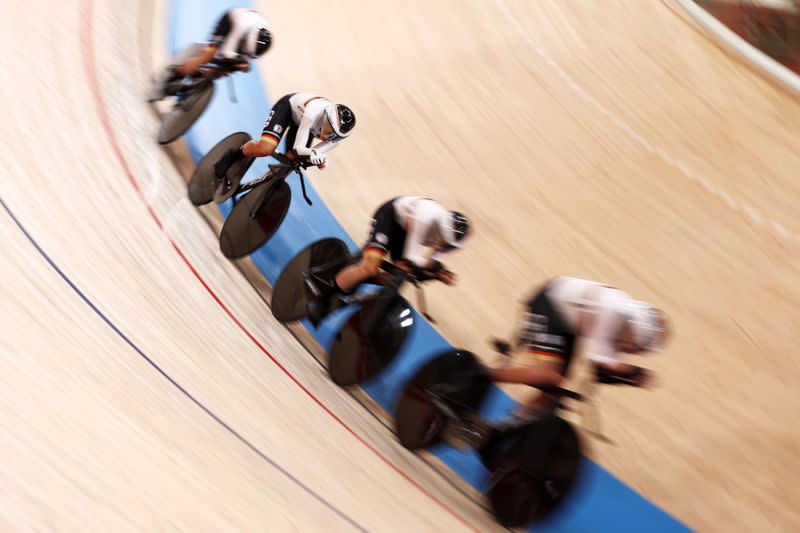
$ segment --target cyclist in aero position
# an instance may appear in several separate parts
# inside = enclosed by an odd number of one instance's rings
[[[245,72],[249,71],[249,61],[263,55],[272,45],[272,35],[266,20],[255,10],[243,8],[234,8],[225,12],[218,21],[208,40],[208,44],[198,54],[185,60],[180,64],[168,67],[163,83],[158,84],[148,100],[152,102],[172,95],[165,92],[168,87],[177,88],[172,82],[196,74],[202,65],[213,62],[225,67]]]
[[[583,338],[584,352],[593,364],[596,378],[599,383],[622,384],[638,387],[647,387],[651,382],[651,374],[644,369],[621,361],[619,354],[638,354],[657,350],[663,347],[670,333],[669,322],[664,312],[645,302],[636,300],[621,290],[597,282],[571,277],[558,277],[546,283],[526,302],[521,329],[515,341],[515,348],[523,348],[537,359],[538,363],[524,365],[508,364],[490,369],[490,377],[495,381],[511,383],[561,385],[567,375],[575,354],[575,343],[579,336]],[[513,420],[498,428],[483,453],[488,453],[494,443],[502,439],[496,438],[536,418],[541,411],[552,404],[553,398],[545,394],[541,394],[518,409]]]
[[[315,325],[327,314],[331,307],[340,296],[350,293],[361,283],[377,277],[384,257],[388,254],[396,265],[408,270],[419,269],[427,272],[432,279],[437,279],[449,285],[455,284],[456,280],[454,273],[445,268],[441,261],[445,254],[455,249],[462,248],[472,229],[468,218],[458,211],[450,211],[431,199],[413,196],[400,196],[381,205],[373,215],[371,231],[359,262],[346,267],[337,273],[333,285],[320,288],[321,296],[309,302],[309,320]],[[425,247],[429,248],[427,255]]]
[[[494,382],[562,386],[575,355],[575,343],[581,336],[586,355],[593,363],[597,382],[646,388],[651,382],[651,375],[647,370],[621,361],[620,354],[639,354],[660,349],[665,343],[670,333],[669,323],[664,312],[647,303],[634,299],[619,289],[593,281],[569,277],[558,277],[546,283],[526,302],[522,325],[512,348],[523,348],[538,360],[532,364],[509,363],[488,369],[490,377]],[[496,458],[506,438],[544,415],[554,403],[554,397],[542,392],[518,408],[511,419],[494,427],[479,451],[486,465]]]
[[[252,140],[245,143],[240,148],[228,150],[215,165],[215,175],[222,180],[233,163],[247,157],[266,157],[273,153],[284,136],[286,136],[287,156],[307,156],[312,164],[324,169],[327,163],[327,152],[338,146],[340,141],[350,135],[356,123],[355,116],[351,109],[342,104],[336,104],[325,98],[309,93],[290,93],[279,99],[274,105],[268,116],[260,140]],[[323,141],[311,147],[315,139]]]
[[[640,387],[648,385],[650,375],[646,370],[620,361],[619,353],[636,354],[661,349],[670,333],[666,313],[645,302],[636,300],[621,290],[601,283],[572,277],[558,277],[545,284],[526,304],[526,312],[518,342],[544,364],[566,377],[574,355],[574,344],[577,337],[584,337],[586,355],[595,365],[597,376],[601,382],[628,384]]]

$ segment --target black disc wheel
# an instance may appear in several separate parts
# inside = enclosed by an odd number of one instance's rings
[[[448,350],[435,357],[421,368],[404,388],[395,412],[396,431],[401,444],[408,449],[417,449],[427,447],[438,442],[445,425],[446,417],[433,402],[431,393],[447,389],[446,399],[453,407],[477,411],[490,388],[491,382],[484,368],[472,353],[464,350]]]
[[[214,84],[211,82],[205,82],[195,91],[193,91],[182,99],[175,103],[170,111],[164,115],[157,139],[160,144],[167,144],[173,141],[179,137],[191,127],[204,111],[210,102],[214,92]]]
[[[234,164],[227,173],[230,185],[217,178],[214,171],[214,166],[228,150],[238,148],[251,139],[245,132],[237,132],[226,137],[216,144],[205,156],[197,166],[188,184],[188,195],[192,203],[198,206],[206,204],[212,201],[219,190],[224,189],[234,191],[238,187],[239,181],[252,163],[253,158],[247,158]]]
[[[276,281],[273,288],[271,306],[272,312],[276,319],[282,322],[287,322],[299,320],[306,316],[307,306],[306,278],[311,270],[322,270],[318,275],[332,279],[341,267],[345,265],[349,254],[346,244],[338,238],[327,238],[315,242],[308,246],[296,255],[286,266]]]
[[[575,487],[582,463],[580,440],[572,425],[562,419],[558,418],[557,434],[543,459],[537,459],[538,465],[509,466],[509,461],[494,470],[489,496],[493,512],[498,522],[507,527],[518,527],[539,522],[551,515],[565,500]],[[514,444],[509,455],[515,455]],[[522,436],[521,441],[528,440]]]
[[[348,319],[337,334],[329,353],[329,372],[333,381],[342,387],[365,382],[379,373],[393,360],[404,343],[415,319],[407,301],[396,293],[387,305],[383,305],[376,299],[368,302]],[[372,315],[377,312],[381,314],[371,331],[367,333],[364,328]]]
[[[255,188],[242,197],[237,203],[224,223],[220,236],[220,249],[226,257],[234,259],[246,256],[262,246],[279,228],[289,208],[291,201],[291,190],[289,185],[283,180],[271,184],[265,183]]]

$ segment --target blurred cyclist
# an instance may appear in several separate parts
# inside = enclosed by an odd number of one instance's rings
[[[523,347],[537,359],[539,363],[523,365],[510,364],[492,370],[492,377],[499,382],[530,383],[542,382],[540,378],[555,373],[566,378],[575,354],[575,344],[578,338],[582,338],[583,351],[592,362],[597,380],[602,383],[623,384],[639,387],[646,387],[651,384],[651,373],[644,369],[621,361],[620,354],[638,354],[657,350],[663,347],[670,333],[669,323],[664,312],[643,301],[635,300],[623,291],[601,283],[572,277],[558,277],[545,284],[526,303],[521,330],[516,341],[516,347]],[[538,399],[522,409],[523,414],[535,409],[542,403]],[[549,377],[545,382],[553,382]]]
[[[213,62],[227,68],[245,72],[249,70],[249,61],[263,55],[272,45],[272,35],[266,20],[255,10],[243,8],[233,8],[223,14],[217,23],[208,40],[208,44],[196,55],[187,59],[180,64],[168,67],[162,83],[157,84],[148,100],[152,102],[173,95],[179,87],[174,81],[196,74],[202,65]]]
[[[621,361],[620,354],[639,354],[658,350],[663,347],[670,333],[669,322],[664,312],[645,302],[636,300],[620,290],[597,282],[571,277],[558,277],[545,284],[526,302],[522,326],[515,345],[534,355],[538,362],[533,364],[507,364],[489,369],[490,378],[497,382],[562,386],[575,355],[575,342],[581,337],[585,355],[592,361],[596,380],[601,383],[646,387],[652,383],[650,371]],[[537,419],[553,405],[554,398],[546,394],[540,394],[518,408],[513,418],[496,427],[486,445],[480,452],[485,460],[494,456],[498,446],[507,435]]]

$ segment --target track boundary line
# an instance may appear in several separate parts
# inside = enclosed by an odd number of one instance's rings
[[[329,407],[318,398],[266,349],[244,325],[209,285],[173,239],[147,200],[122,151],[115,134],[100,89],[100,85],[94,60],[93,25],[92,21],[94,4],[93,0],[85,0],[82,11],[83,28],[81,40],[85,71],[89,81],[89,88],[95,103],[95,109],[115,158],[152,219],[178,255],[211,297],[239,328],[267,357],[276,366],[315,403],[349,433],[392,470],[458,521],[473,531],[479,531],[463,517],[457,513],[397,466],[334,413]]]
[[[191,401],[237,439],[257,455],[314,498],[360,531],[369,531],[328,501],[275,460],[262,451],[215,413],[163,369],[151,358],[99,309],[42,248],[8,206],[0,196],[0,204],[19,229],[36,250],[62,279],[91,309],[98,316],[131,348],[154,369]]]

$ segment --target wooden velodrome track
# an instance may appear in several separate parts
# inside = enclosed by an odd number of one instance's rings
[[[670,513],[701,530],[797,530],[800,520],[792,498],[798,469],[797,321],[800,227],[795,210],[800,105],[720,50],[669,2],[611,1],[369,2],[315,2],[313,13],[300,17],[293,5],[271,2],[261,6],[275,27],[276,44],[263,63],[272,98],[289,91],[310,90],[342,100],[356,109],[359,125],[351,141],[333,154],[332,166],[311,179],[346,229],[360,240],[374,206],[398,192],[428,195],[472,215],[478,231],[470,247],[452,259],[461,285],[428,291],[441,331],[455,344],[484,354],[486,336],[507,333],[519,296],[551,275],[570,274],[602,280],[663,305],[674,318],[676,335],[666,352],[644,362],[660,373],[662,385],[654,391],[603,390],[598,398],[612,445],[594,443],[591,456]],[[458,492],[421,459],[399,449],[390,433],[349,396],[331,384],[306,351],[281,327],[235,266],[223,258],[203,217],[185,201],[184,178],[172,164],[181,146],[165,152],[152,141],[157,119],[142,102],[148,73],[162,58],[164,5],[118,1],[58,3],[30,0],[0,19],[7,47],[3,63],[2,200],[50,260],[50,264],[4,210],[0,215],[3,241],[0,393],[1,529],[271,529],[490,529],[495,527],[469,491]]]

